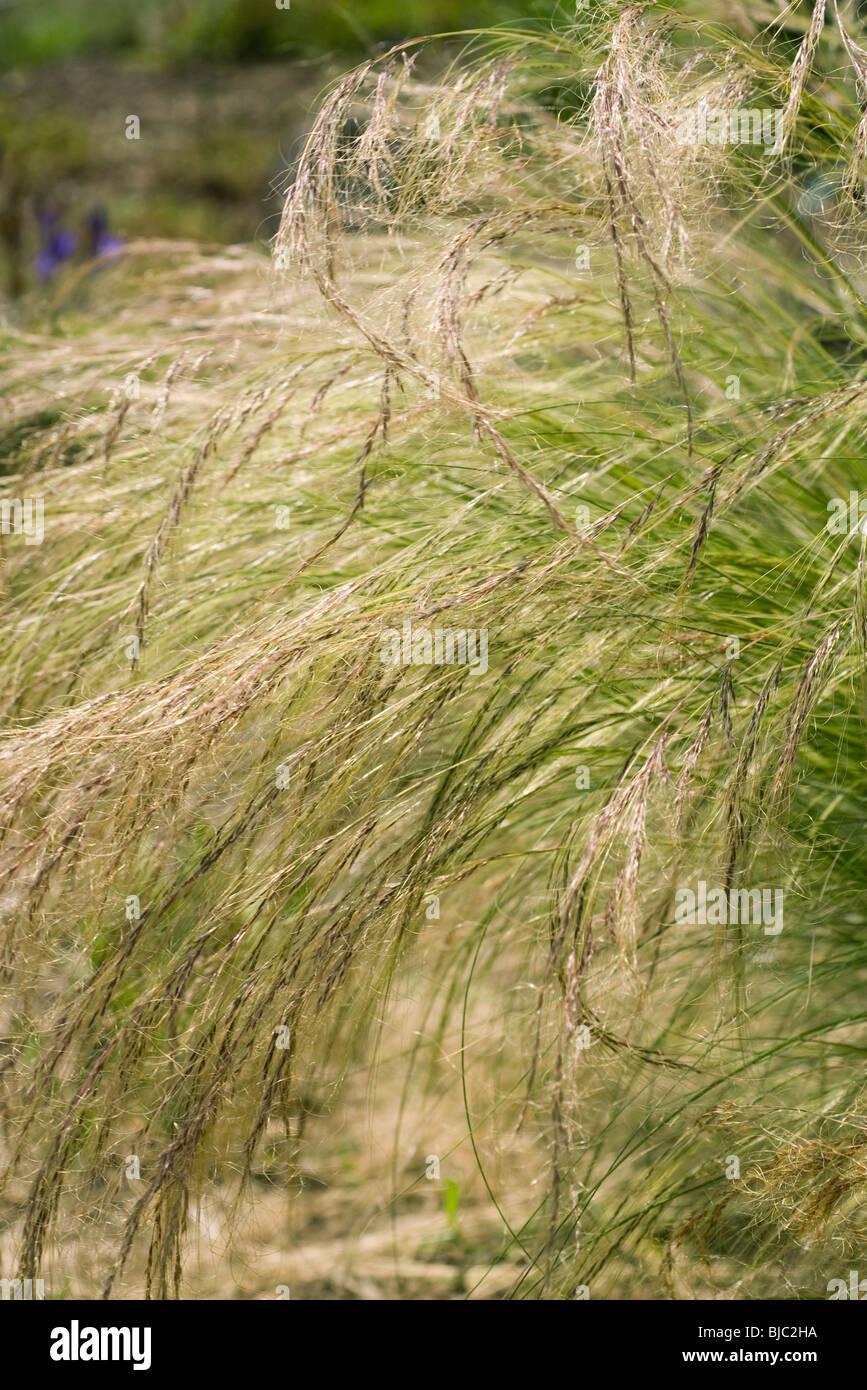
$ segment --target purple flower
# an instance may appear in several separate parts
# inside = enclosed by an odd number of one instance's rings
[[[94,258],[109,258],[117,256],[123,248],[124,244],[122,238],[112,235],[109,230],[107,213],[101,208],[95,208],[87,216],[85,223],[87,239],[87,249],[90,256]]]
[[[37,217],[40,233],[40,247],[34,262],[38,277],[45,282],[52,279],[62,264],[73,256],[77,245],[77,238],[74,232],[60,225],[58,212],[54,209],[44,207],[39,210]]]

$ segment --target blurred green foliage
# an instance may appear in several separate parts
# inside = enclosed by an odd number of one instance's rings
[[[277,8],[277,0],[41,0],[37,6],[25,0],[14,0],[0,13],[0,68],[7,70],[88,54],[134,52],[165,65],[202,61],[243,62],[282,57],[308,58],[330,53],[357,54],[413,36],[549,16],[556,7],[553,0],[367,0],[360,6],[351,0],[290,0],[291,9]]]
[[[111,226],[123,237],[155,235],[227,242],[271,235],[278,204],[272,196],[307,125],[308,112],[326,75],[409,38],[507,22],[548,23],[557,7],[556,0],[279,0],[219,0],[0,0],[0,293],[16,301],[34,286],[40,209],[55,208],[59,226],[71,235],[93,208],[105,208]],[[139,114],[148,137],[140,147],[122,139],[124,117],[130,109]],[[281,96],[262,79],[263,63],[293,73]],[[54,65],[51,80],[40,70],[44,64]]]
[[[80,122],[73,121],[67,112],[44,112],[36,119],[25,123],[17,120],[13,103],[7,98],[0,98],[0,140],[6,176],[38,192],[47,193],[55,189],[58,181],[65,176],[78,176],[88,169],[91,159],[90,145],[87,131]]]
[[[26,123],[17,119],[14,104],[0,97],[0,259],[5,287],[13,299],[20,295],[26,283],[25,260],[27,249],[27,214],[35,201],[56,198],[69,182],[86,175],[91,165],[90,143],[86,129],[68,113],[45,111]]]

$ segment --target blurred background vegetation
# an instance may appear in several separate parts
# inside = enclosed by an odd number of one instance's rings
[[[355,55],[414,36],[524,18],[553,9],[545,0],[360,0],[347,0],[346,5],[330,0],[287,0],[282,9],[274,0],[43,0],[37,7],[24,0],[3,0],[3,42],[0,63],[5,70],[99,53],[137,56],[159,66],[209,62],[245,63],[290,58],[315,58],[329,52]]]
[[[288,0],[289,8],[278,8],[277,0],[40,0],[0,0],[0,297],[7,304],[30,300],[39,304],[78,268],[121,250],[124,240],[136,237],[193,238],[211,242],[259,241],[264,252],[277,224],[281,195],[324,86],[347,67],[410,37],[500,23],[548,23],[560,7],[551,0],[363,0],[362,4]],[[127,117],[138,117],[139,139],[128,138]]]

